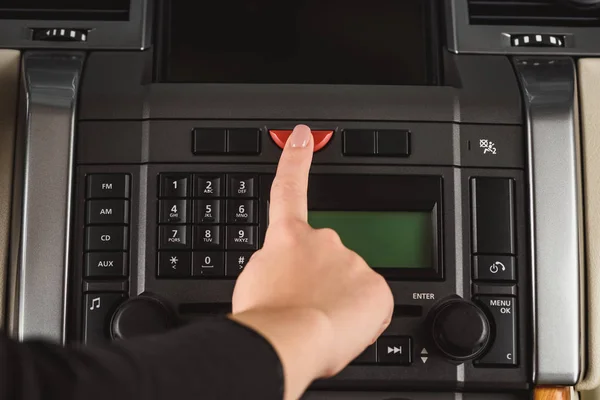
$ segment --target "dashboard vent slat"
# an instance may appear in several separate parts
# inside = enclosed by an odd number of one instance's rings
[[[124,21],[129,19],[130,4],[130,0],[16,0],[0,0],[0,19],[57,20],[108,21]]]
[[[562,4],[555,0],[468,0],[470,23],[474,25],[501,25],[534,26],[581,27],[600,27],[600,10],[591,10],[579,9]]]

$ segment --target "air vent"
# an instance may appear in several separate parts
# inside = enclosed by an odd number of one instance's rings
[[[60,20],[103,21],[125,21],[129,19],[130,0],[0,0],[0,19],[55,20]]]
[[[585,10],[566,5],[556,0],[469,0],[470,23],[474,25],[509,25],[534,26],[579,27],[600,27],[600,10]]]

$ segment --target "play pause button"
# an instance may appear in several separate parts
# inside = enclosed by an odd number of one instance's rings
[[[412,354],[411,343],[411,337],[382,337],[377,340],[378,358],[378,362],[382,364],[399,365],[410,365],[412,361],[411,352]]]

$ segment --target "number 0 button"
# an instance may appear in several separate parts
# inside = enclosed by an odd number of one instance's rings
[[[195,277],[224,277],[225,273],[224,252],[195,252],[193,255],[193,264],[192,275]]]
[[[257,236],[256,227],[250,226],[227,226],[227,248],[234,250],[253,250],[257,249]]]

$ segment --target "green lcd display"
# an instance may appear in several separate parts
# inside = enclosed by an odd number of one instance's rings
[[[435,226],[432,212],[387,212],[343,211],[309,211],[308,219],[310,225],[314,228],[332,228],[338,233],[344,245],[362,256],[372,268],[414,268],[425,269],[434,267],[435,257]]]

